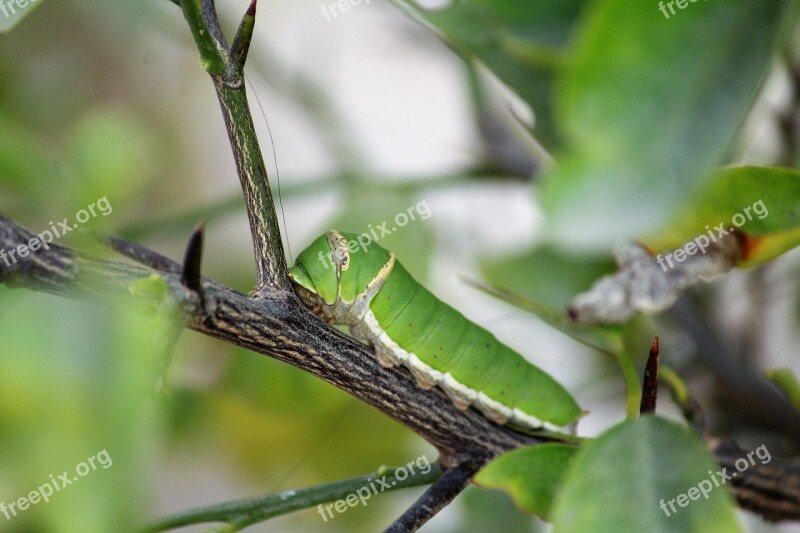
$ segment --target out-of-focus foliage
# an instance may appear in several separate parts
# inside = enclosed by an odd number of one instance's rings
[[[800,245],[800,172],[793,169],[756,167],[730,167],[718,171],[703,189],[690,199],[672,223],[665,226],[663,230],[643,239],[643,243],[656,252],[675,249],[709,232],[715,240],[719,237],[718,225],[727,232],[737,227],[744,235],[754,237],[740,263],[741,267],[750,267],[771,260]]]
[[[792,19],[786,1],[772,0],[756,3],[743,0],[698,3],[666,19],[653,3],[607,0],[595,2],[582,18],[567,66],[557,86],[557,117],[569,144],[546,190],[546,204],[552,218],[554,234],[561,240],[585,247],[606,247],[620,237],[631,237],[658,225],[691,195],[710,169],[725,161],[737,132],[774,57],[782,24]]]
[[[409,7],[418,15],[441,31],[452,47],[468,61],[477,60],[486,65],[533,108],[535,115],[534,133],[550,148],[559,145],[558,136],[552,114],[552,85],[564,58],[566,46],[585,0],[546,0],[524,3],[512,1],[482,0],[458,1],[441,10],[429,11],[418,8],[415,3],[407,0],[395,0]]]
[[[54,479],[62,490],[54,491],[49,503],[42,501],[8,521],[2,517],[4,531],[45,531],[72,532],[131,531],[146,504],[158,421],[158,403],[152,395],[159,364],[152,360],[154,320],[134,314],[124,303],[93,306],[31,294],[19,295],[1,288],[0,351],[0,425],[1,470],[0,494],[7,505]],[[110,458],[87,473],[77,471],[78,465],[105,450]],[[63,487],[62,472],[66,472],[71,484]]]

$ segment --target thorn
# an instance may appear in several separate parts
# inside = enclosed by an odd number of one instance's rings
[[[184,258],[183,269],[181,275],[181,283],[188,289],[197,293],[202,298],[204,294],[201,281],[201,266],[203,245],[205,221],[201,221],[194,229],[188,243]]]
[[[252,0],[241,22],[236,35],[230,49],[229,64],[229,69],[232,69],[234,74],[242,74],[252,38],[255,21],[256,9],[257,0]]]
[[[640,408],[640,415],[654,413],[656,409],[658,386],[659,346],[659,337],[655,336],[651,345],[648,358],[644,372],[642,394]]]

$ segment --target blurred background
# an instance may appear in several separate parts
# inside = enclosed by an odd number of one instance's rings
[[[578,344],[525,312],[500,302],[466,284],[463,278],[487,280],[561,309],[602,274],[615,270],[610,250],[573,254],[545,243],[546,225],[537,201],[536,180],[551,158],[525,131],[535,118],[530,108],[484,67],[468,67],[447,43],[390,2],[361,2],[330,18],[320,2],[273,0],[261,4],[248,67],[251,104],[283,220],[284,240],[290,259],[328,227],[362,233],[423,202],[430,212],[382,239],[420,282],[561,381],[590,413],[580,424],[581,435],[594,436],[625,417],[625,386],[614,360]],[[347,478],[437,453],[423,440],[370,407],[294,368],[186,330],[178,341],[160,387],[156,385],[163,365],[154,359],[148,333],[158,324],[115,305],[93,305],[0,286],[0,501],[10,502],[105,448],[114,464],[85,476],[46,505],[39,504],[10,521],[0,516],[1,531],[121,531],[183,509]],[[254,267],[247,221],[228,141],[215,96],[178,7],[165,0],[110,2],[44,2],[0,42],[0,211],[36,233],[104,198],[113,210],[81,225],[115,233],[179,260],[193,225],[207,219],[204,274],[244,293],[253,287]],[[625,329],[631,352],[640,370],[653,334],[661,335],[663,360],[687,376],[716,432],[733,434],[748,451],[765,442],[775,456],[797,453],[800,429],[779,427],[780,413],[767,416],[748,408],[749,394],[723,386],[727,357],[760,370],[779,365],[800,371],[797,285],[800,255],[796,249],[777,262],[751,271],[737,271],[679,302],[680,315],[636,319]],[[423,531],[547,531],[547,526],[518,511],[504,493],[472,488],[426,526]],[[247,531],[375,531],[387,526],[423,491],[411,489],[373,499],[324,523],[314,509],[275,519]],[[792,90],[788,75],[776,65],[748,122],[739,160],[776,163],[784,149],[775,114]],[[221,23],[230,36],[249,2],[219,0]],[[113,257],[73,232],[58,242]],[[698,340],[696,326],[730,349],[724,357]],[[800,531],[771,525],[743,513],[752,531]],[[665,393],[659,404],[660,413],[679,417]]]

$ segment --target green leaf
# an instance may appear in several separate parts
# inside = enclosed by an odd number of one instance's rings
[[[661,533],[674,532],[731,533],[741,531],[730,496],[724,486],[716,487],[711,475],[719,470],[695,436],[676,423],[652,415],[619,424],[586,446],[574,459],[553,508],[552,517],[556,533],[586,532],[603,533]],[[706,497],[697,487],[704,489]]]
[[[569,38],[584,0],[544,0],[526,3],[515,0],[465,0],[452,3],[450,7],[434,11],[423,10],[408,0],[395,0],[411,8],[415,14],[441,31],[452,47],[467,60],[476,59],[482,62],[534,109],[536,117],[535,134],[547,147],[557,145],[551,114],[551,89],[555,71],[562,59],[562,50]]]
[[[479,471],[474,480],[480,486],[503,490],[509,493],[520,508],[546,519],[548,518],[553,501],[558,491],[571,460],[578,451],[577,447],[560,444],[552,443],[522,448],[502,455]]]
[[[781,33],[780,25],[794,18],[785,0],[706,2],[690,3],[667,20],[654,3],[619,0],[599,0],[582,18],[571,59],[557,85],[556,115],[570,148],[552,175],[544,197],[559,239],[572,244],[605,248],[615,240],[651,229],[673,212],[676,205],[693,192],[693,185],[726,158],[733,140],[761,84]]]
[[[0,4],[0,34],[7,33],[23,20],[27,16],[38,6],[44,2],[44,0],[3,0]]]
[[[800,172],[793,169],[748,166],[725,168],[714,173],[708,183],[674,219],[663,228],[640,240],[655,253],[678,248],[711,231],[711,236],[715,238],[719,235],[713,228],[721,224],[728,230],[738,226],[738,230],[752,237],[738,266],[753,266],[772,259],[800,244]]]
[[[503,287],[514,293],[551,307],[566,309],[576,294],[588,290],[599,277],[615,271],[616,267],[614,261],[609,256],[595,257],[577,256],[573,254],[568,254],[549,246],[542,246],[511,256],[499,259],[489,258],[481,262],[481,272],[492,283]]]

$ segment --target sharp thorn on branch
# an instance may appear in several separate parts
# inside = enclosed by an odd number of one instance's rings
[[[256,8],[256,0],[252,0],[241,22],[236,35],[231,46],[229,56],[229,74],[238,77],[242,74],[249,50],[252,39],[255,22]]]
[[[187,246],[184,258],[183,267],[181,274],[181,282],[183,286],[196,293],[202,298],[203,294],[201,275],[201,268],[205,222],[201,221],[195,228],[192,233]]]
[[[640,406],[640,415],[654,413],[656,409],[658,386],[659,348],[659,337],[655,336],[652,341],[644,373],[643,380],[642,394]]]

